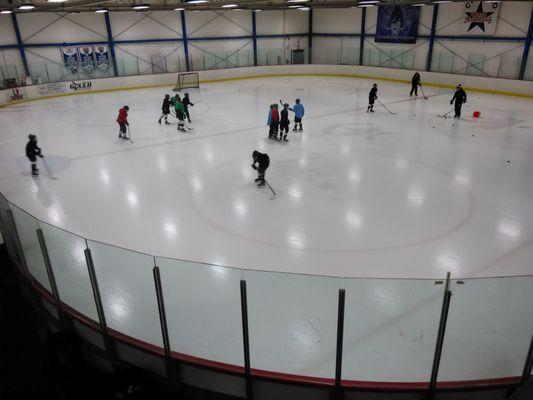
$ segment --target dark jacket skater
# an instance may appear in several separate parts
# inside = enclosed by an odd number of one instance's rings
[[[370,112],[374,112],[373,107],[374,104],[376,99],[378,98],[377,94],[378,88],[377,89],[377,84],[373,84],[373,86],[369,93],[369,104],[367,109],[367,113]]]
[[[461,114],[461,112],[462,104],[467,102],[467,96],[465,91],[463,90],[461,85],[459,84],[456,88],[456,90],[452,99],[449,104],[454,104],[455,108],[455,114],[454,118],[460,118]]]
[[[410,92],[410,96],[414,95],[413,94],[414,92],[415,96],[418,96],[418,86],[421,86],[421,77],[419,73],[417,72],[413,75],[412,80],[412,87]]]
[[[160,125],[163,117],[165,120],[165,124],[169,124],[168,121],[168,116],[170,113],[170,109],[171,103],[170,96],[166,93],[162,106],[162,114],[159,119],[158,122]]]
[[[39,174],[39,170],[36,165],[37,161],[37,156],[43,157],[41,149],[37,143],[37,139],[36,135],[31,134],[28,136],[29,140],[25,148],[27,158],[31,161],[31,169],[32,175],[36,176]]]
[[[289,104],[284,104],[284,107],[282,111],[281,109],[280,116],[280,127],[279,140],[282,141],[280,140],[288,141],[287,136],[289,129],[290,122],[289,119]]]
[[[253,161],[252,168],[258,172],[258,176],[255,180],[255,182],[258,182],[258,186],[265,186],[265,173],[269,165],[270,161],[269,156],[265,153],[261,153],[257,151],[253,151],[252,155]]]
[[[189,123],[191,122],[188,106],[194,106],[194,104],[190,101],[189,94],[187,93],[185,93],[182,103],[184,107],[184,111],[186,116]]]

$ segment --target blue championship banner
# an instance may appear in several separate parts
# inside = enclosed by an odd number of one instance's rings
[[[378,11],[376,33],[375,38],[375,42],[388,43],[415,43],[417,38],[417,34],[420,11],[420,7],[416,7],[395,5],[388,5],[384,6],[379,6]]]
[[[95,45],[94,47],[96,62],[96,68],[104,72],[105,72],[109,69],[110,65],[110,63],[108,51],[108,46],[106,45]]]
[[[79,67],[78,48],[71,46],[65,46],[67,47],[62,47],[62,51],[63,59],[64,66],[68,68],[73,75],[78,71]]]
[[[79,46],[78,49],[81,69],[87,73],[93,73],[95,66],[94,57],[94,53],[92,45],[90,46]]]

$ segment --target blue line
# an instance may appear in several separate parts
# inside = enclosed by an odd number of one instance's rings
[[[531,46],[533,35],[533,10],[532,8],[530,19],[529,27],[527,37],[525,42],[523,54],[520,67],[519,74],[519,79],[522,80],[524,79],[525,73],[526,68],[529,55],[529,51]]]
[[[360,44],[359,65],[363,65],[364,44],[365,39],[366,19],[366,8],[362,8],[361,21],[361,25]]]
[[[19,50],[23,65],[25,73],[27,77],[31,76],[26,56],[23,42],[21,36],[15,12],[11,14],[14,29],[15,31],[17,42],[17,46]]]
[[[105,20],[108,38],[108,44],[111,54],[111,60],[113,68],[114,74],[117,78],[119,75],[115,53],[115,51],[114,42],[112,32],[110,20],[109,13],[104,13]]]
[[[254,66],[258,66],[257,57],[257,41],[256,22],[256,11],[252,11],[252,30],[253,46],[253,50]]]
[[[313,28],[313,8],[310,8],[308,12],[308,60],[308,64],[312,64],[312,48]]]
[[[186,71],[190,71],[189,51],[188,46],[188,40],[187,36],[186,23],[185,12],[183,9],[181,12],[182,36],[184,52],[186,65]]]
[[[433,50],[435,38],[436,27],[438,14],[439,4],[434,4],[432,20],[431,31],[429,39],[429,45],[426,64],[426,71],[430,71],[431,70],[432,60]]]

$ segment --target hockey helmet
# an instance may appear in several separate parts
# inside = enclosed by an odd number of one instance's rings
[[[29,134],[28,139],[29,137],[29,140],[33,141],[37,139],[36,135],[34,134]]]
[[[125,105],[123,108],[127,111],[129,110],[129,106]]]
[[[298,98],[294,101],[298,104],[298,102],[299,104],[301,100]]]
[[[169,94],[165,94],[165,98],[170,98],[170,95]]]

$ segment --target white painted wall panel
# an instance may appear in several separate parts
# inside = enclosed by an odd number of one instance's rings
[[[123,44],[116,46],[115,51],[119,73],[127,75],[161,73],[163,67],[169,72],[177,72],[181,70],[185,70],[185,61],[182,43],[175,43],[162,42],[158,43],[132,44]]]
[[[369,7],[366,8],[366,12],[365,33],[374,34],[376,30],[377,18],[378,7]]]
[[[500,9],[499,18],[496,29],[496,36],[526,36],[528,30],[530,17],[533,6],[533,2],[512,2],[502,1],[500,4]]]
[[[433,6],[422,6],[424,7],[420,7],[420,15],[419,20],[418,35],[430,35],[431,29],[432,20],[433,12]]]
[[[93,13],[70,14],[62,13],[28,13],[26,14],[17,14],[17,17],[22,38],[25,43],[54,43],[71,42],[94,41],[105,41],[107,38],[104,15]]]
[[[0,14],[0,44],[4,45],[5,44],[17,44],[16,36],[10,15]]]
[[[129,12],[122,12],[110,13],[110,19],[113,36],[115,40],[130,40],[155,39],[182,38],[181,18],[179,12],[173,11],[169,12],[157,11],[145,13]]]
[[[235,11],[213,11],[191,12],[186,12],[187,32],[188,37],[216,37],[243,36],[252,34],[252,24],[251,11],[243,10]]]
[[[447,3],[445,4],[440,4],[439,9],[437,21],[436,34],[439,35],[460,35],[464,34],[463,29],[463,18],[462,14],[464,5],[464,3]]]
[[[319,33],[352,33],[356,34],[360,33],[362,12],[360,8],[350,8],[346,9],[318,9],[313,12],[313,31]]]
[[[215,69],[248,66],[253,65],[253,49],[251,40],[243,39],[245,40],[209,41],[189,41],[189,52],[191,59],[193,69]]]
[[[256,13],[257,33],[259,35],[289,34],[304,33],[308,33],[308,13],[296,10],[277,10],[275,11],[264,11]]]
[[[342,64],[357,65],[359,61],[360,37],[353,38],[343,37],[345,38],[331,37],[315,37],[313,40],[313,63],[320,64]]]
[[[292,37],[288,38],[258,39],[258,65],[289,64],[291,59],[291,51],[297,49],[304,49],[305,54],[304,61],[307,62],[307,57],[308,41],[306,37]]]

